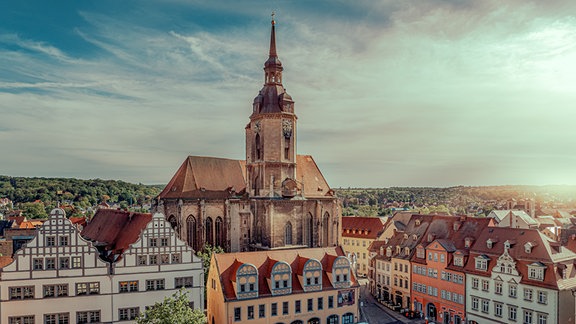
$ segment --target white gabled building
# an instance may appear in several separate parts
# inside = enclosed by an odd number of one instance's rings
[[[161,301],[183,286],[189,291],[190,303],[196,308],[203,309],[203,272],[201,260],[194,256],[193,250],[178,238],[162,214],[154,215],[102,209],[95,215],[91,223],[80,233],[65,216],[63,209],[53,209],[49,219],[38,230],[34,239],[15,254],[13,262],[0,270],[0,323],[16,324],[45,323],[129,323],[148,306]]]
[[[576,268],[574,264],[576,254],[565,247],[551,240],[536,230],[530,229],[502,228],[488,228],[478,239],[471,250],[465,267],[466,275],[466,317],[469,323],[519,323],[556,324],[574,323],[574,298],[570,289],[576,288]]]

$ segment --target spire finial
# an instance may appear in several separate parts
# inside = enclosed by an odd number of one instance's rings
[[[275,34],[275,19],[274,21],[275,16],[275,12],[273,10],[271,16],[272,17],[271,24],[272,25],[271,32],[270,45],[269,56],[272,57],[277,57],[276,49]]]

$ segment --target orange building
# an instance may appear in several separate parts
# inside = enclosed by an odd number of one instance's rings
[[[211,261],[207,286],[207,311],[208,323],[215,324],[237,323],[316,324],[324,323],[331,324],[350,324],[358,322],[358,309],[359,285],[351,270],[350,262],[340,247],[317,248],[214,254]]]
[[[411,257],[412,273],[412,280],[411,293],[414,311],[423,313],[428,320],[448,324],[460,324],[464,322],[466,293],[465,286],[465,274],[463,270],[470,248],[481,232],[493,223],[489,218],[480,218],[448,216],[435,216],[422,240],[416,247],[416,253]]]

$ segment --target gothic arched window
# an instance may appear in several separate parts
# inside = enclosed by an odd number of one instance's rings
[[[205,222],[205,227],[206,243],[212,245],[210,246],[214,246],[213,223],[213,222],[212,218],[208,217]]]
[[[290,222],[288,222],[285,226],[285,245],[291,245],[293,244],[292,239],[292,226]]]
[[[197,244],[196,235],[197,231],[196,224],[196,219],[191,215],[187,218],[186,223],[187,227],[187,241],[190,246],[195,250],[197,251]]]
[[[260,135],[258,134],[256,134],[255,141],[256,156],[256,160],[260,160],[261,159],[262,151]]]
[[[216,220],[215,224],[215,228],[216,242],[215,241],[216,246],[224,247],[224,238],[223,221],[221,217],[217,217]]]
[[[322,246],[329,246],[329,240],[331,232],[332,227],[330,225],[330,216],[328,212],[327,211],[324,215],[323,222],[323,239]]]

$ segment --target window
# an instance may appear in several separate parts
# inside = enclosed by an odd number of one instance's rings
[[[333,296],[329,296],[328,299],[328,308],[330,309],[334,307],[334,300]]]
[[[44,298],[57,297],[68,296],[68,285],[66,284],[59,284],[57,285],[44,285],[43,288],[43,296]]]
[[[287,302],[283,302],[282,309],[283,307],[282,313],[283,315],[287,315],[289,312],[289,302],[285,301]]]
[[[495,294],[500,295],[502,295],[502,287],[503,283],[499,281],[496,281],[495,284]]]
[[[76,257],[72,257],[72,268],[78,269],[76,268],[81,268],[81,257],[77,256]]]
[[[350,324],[354,323],[354,317],[353,313],[347,313],[342,316],[342,324]]]
[[[307,311],[309,312],[313,311],[313,298],[312,300],[311,298],[307,300]]]
[[[296,300],[295,303],[295,313],[301,313],[301,302],[300,300]]]
[[[486,292],[490,291],[489,290],[489,281],[487,280],[482,280],[482,290]]]
[[[161,238],[160,241],[160,246],[168,246],[169,241],[168,238]]]
[[[417,250],[417,257],[422,259],[425,258],[424,248],[420,247],[418,247]]]
[[[165,280],[163,279],[154,279],[152,280],[146,280],[146,289],[147,291],[158,290],[163,290],[165,287]]]
[[[445,261],[445,255],[444,254],[440,254],[440,262],[444,263]]]
[[[10,300],[21,299],[29,299],[34,298],[34,286],[25,286],[21,287],[9,287],[9,298]]]
[[[457,266],[463,266],[463,257],[459,256],[455,256],[454,259],[454,265]]]
[[[84,283],[77,283],[76,286],[76,295],[100,294],[100,287],[99,282],[86,282]]]
[[[173,265],[175,263],[181,263],[181,255],[179,253],[175,253],[171,255],[172,257],[172,261]]]
[[[482,312],[487,313],[489,312],[489,300],[483,299],[482,302]]]
[[[477,278],[472,278],[472,288],[474,289],[478,289],[479,285],[479,279]]]
[[[277,316],[277,303],[272,303],[271,306],[271,316]]]
[[[528,278],[533,280],[537,280],[541,281],[544,280],[544,271],[546,267],[544,264],[538,263],[534,263],[530,265],[529,264]]]
[[[533,323],[532,318],[533,320],[533,314],[531,310],[525,310],[523,311],[524,315],[524,322],[525,324],[529,324]]]
[[[514,284],[510,284],[509,287],[509,296],[513,298],[516,298],[517,296],[517,286]]]
[[[494,315],[497,317],[502,317],[502,303],[499,303],[495,302],[494,305]]]
[[[254,319],[254,306],[248,306],[247,309],[247,315],[248,319]]]
[[[317,302],[318,311],[319,310],[323,310],[323,297],[318,297]]]
[[[143,255],[139,255],[141,256],[138,256],[138,265],[147,265],[147,256]]]
[[[34,259],[33,260],[33,269],[36,270],[43,270],[44,260],[41,258],[36,258]]]
[[[481,256],[479,257],[477,257],[475,261],[475,266],[476,270],[481,270],[485,271],[487,270],[487,266],[488,260]]]
[[[53,236],[47,236],[46,239],[46,246],[53,246],[57,245],[55,243],[55,237]]]
[[[160,257],[160,263],[163,264],[169,264],[170,259],[170,255],[168,254],[161,254]]]
[[[175,288],[188,287],[193,287],[193,277],[179,277],[175,278]]]
[[[119,291],[120,293],[127,292],[131,292],[138,291],[138,281],[121,281],[123,282],[119,282]]]
[[[68,246],[69,244],[69,240],[68,236],[60,236],[59,239],[59,245],[62,246]]]
[[[537,316],[538,320],[538,324],[547,324],[547,315],[545,314],[538,314]]]
[[[432,261],[432,252],[428,252],[428,260],[431,261]]]
[[[100,312],[99,310],[97,311],[89,311],[77,312],[77,324],[92,323],[99,323],[100,321]]]
[[[8,324],[34,324],[35,320],[35,316],[33,315],[26,315],[22,316],[16,316],[8,317]]]
[[[157,259],[157,255],[150,255],[149,258],[149,263],[150,265],[154,265],[158,263]]]
[[[547,304],[547,292],[543,291],[538,291],[538,303],[543,304]]]
[[[149,245],[150,247],[154,247],[158,246],[157,238],[149,238]]]
[[[259,318],[264,318],[265,316],[265,306],[264,304],[260,304],[259,307]]]
[[[132,308],[123,308],[119,309],[119,320],[122,321],[134,320],[138,317],[139,313],[139,307],[134,307]]]
[[[237,321],[241,321],[241,308],[239,307],[235,307],[234,310],[234,320]]]
[[[479,308],[479,301],[477,297],[472,297],[472,309],[474,310],[478,310]]]
[[[60,269],[69,269],[70,267],[70,261],[69,257],[61,257],[59,260],[60,265]]]
[[[524,300],[528,301],[532,301],[533,297],[533,291],[532,289],[524,288]]]
[[[44,317],[44,323],[47,324],[69,324],[69,313],[57,313],[55,314],[45,314]]]
[[[508,306],[508,318],[509,320],[516,321],[517,317],[517,307],[513,306]]]

